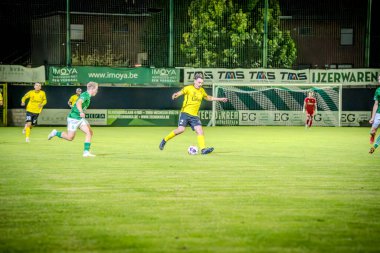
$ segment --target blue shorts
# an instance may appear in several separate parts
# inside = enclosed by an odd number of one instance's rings
[[[197,126],[201,126],[202,124],[198,116],[189,115],[189,114],[181,112],[179,117],[178,126],[182,126],[185,127],[189,125],[189,127],[190,125],[193,131],[194,129],[194,127]]]

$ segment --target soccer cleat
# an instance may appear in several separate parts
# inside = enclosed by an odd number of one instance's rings
[[[373,144],[375,139],[375,135],[374,134],[372,135],[371,133],[370,140],[370,144]]]
[[[88,151],[84,151],[83,156],[84,157],[94,157],[97,155],[92,154]]]
[[[57,130],[55,129],[54,128],[48,136],[48,140],[52,139],[55,135],[56,137]]]
[[[205,148],[201,150],[201,154],[203,155],[208,154],[212,152],[213,152],[214,148],[212,147],[208,148]]]
[[[159,149],[162,150],[163,150],[166,143],[167,142],[163,139],[159,145]]]
[[[369,154],[373,154],[375,152],[375,148],[373,147],[371,147],[369,151]]]
[[[25,140],[25,142],[29,143],[30,141],[29,137],[28,136]]]

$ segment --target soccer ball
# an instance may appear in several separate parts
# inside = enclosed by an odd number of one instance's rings
[[[188,149],[188,154],[191,155],[197,155],[198,153],[198,148],[195,146],[189,146]]]

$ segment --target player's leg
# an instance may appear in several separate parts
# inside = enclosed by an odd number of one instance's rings
[[[379,128],[380,122],[380,114],[376,113],[375,116],[373,123],[371,127],[370,134],[370,144],[373,144],[374,142],[377,130],[378,126]]]
[[[200,117],[192,117],[190,123],[191,126],[194,131],[196,132],[197,136],[198,145],[200,150],[201,150],[201,154],[207,154],[211,153],[214,149],[213,147],[207,147],[206,149],[204,133],[201,122],[199,118]]]
[[[26,122],[22,131],[22,134],[25,134],[26,132],[27,123]]]
[[[306,110],[306,116],[305,127],[307,128],[309,124],[309,121],[310,117],[308,112]]]
[[[310,112],[309,115],[309,125],[307,126],[311,127],[313,123],[313,120],[314,112]]]
[[[85,133],[85,139],[84,146],[83,157],[94,157],[96,156],[90,153],[90,152],[92,136],[93,136],[93,132],[90,125],[89,124],[86,120],[83,120],[83,121],[79,128],[81,128],[79,129]]]
[[[373,154],[380,144],[380,136],[378,136],[375,143],[374,144],[370,149],[369,152],[371,154]]]
[[[159,149],[162,150],[163,150],[165,145],[166,145],[166,142],[178,135],[184,132],[185,131],[185,127],[183,126],[178,126],[177,128],[172,131],[166,136],[163,138],[159,145]]]
[[[166,136],[163,138],[159,145],[159,149],[162,150],[163,150],[166,144],[166,142],[178,135],[184,132],[186,127],[188,123],[188,115],[181,112],[178,123],[178,127],[172,131]]]
[[[32,126],[31,127],[31,122],[27,122],[25,125],[25,138],[26,142],[30,142],[30,134]]]
[[[54,137],[56,136],[63,139],[70,141],[74,140],[76,133],[76,132],[80,125],[82,121],[82,120],[67,118],[67,132],[64,132],[58,131],[55,129],[52,130],[48,136],[48,140],[50,140]]]
[[[25,140],[26,142],[30,142],[30,135],[32,126],[36,124],[37,119],[38,115],[36,115],[27,111],[26,113],[25,128]]]

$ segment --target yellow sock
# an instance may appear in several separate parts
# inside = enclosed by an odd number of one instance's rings
[[[205,140],[204,135],[198,135],[197,138],[198,141],[198,145],[200,149],[201,150],[205,148]]]
[[[164,139],[166,141],[167,141],[173,138],[176,134],[175,135],[174,131],[170,132]]]
[[[30,128],[28,125],[25,130],[25,134],[26,138],[29,138],[31,129]]]

